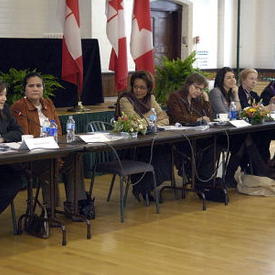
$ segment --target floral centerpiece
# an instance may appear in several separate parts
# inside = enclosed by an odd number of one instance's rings
[[[147,122],[145,119],[141,118],[137,115],[126,115],[126,114],[122,112],[122,114],[113,124],[113,131],[117,133],[121,132],[125,132],[130,134],[135,133],[140,133],[144,135],[146,134],[147,128]]]
[[[246,120],[253,125],[262,123],[264,120],[268,118],[269,111],[268,111],[261,105],[252,105],[254,106],[247,107],[243,109],[240,113],[240,117]]]

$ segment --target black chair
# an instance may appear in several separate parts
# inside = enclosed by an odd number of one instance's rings
[[[131,183],[131,175],[147,173],[152,173],[155,196],[156,212],[159,213],[159,201],[156,183],[154,168],[150,163],[140,161],[130,160],[121,160],[117,152],[110,144],[106,143],[111,151],[112,154],[105,155],[105,159],[103,161],[98,158],[102,157],[97,155],[94,166],[92,171],[90,188],[89,193],[91,197],[94,184],[94,178],[96,173],[107,174],[111,174],[113,175],[107,199],[109,202],[115,180],[117,174],[120,178],[120,218],[121,222],[124,222],[124,212],[126,205],[127,196],[129,187]],[[107,131],[112,129],[112,125],[108,123],[99,121],[93,121],[88,124],[87,128],[88,132],[92,132]]]

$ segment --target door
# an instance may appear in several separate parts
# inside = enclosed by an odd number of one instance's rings
[[[176,59],[177,57],[181,57],[181,33],[182,11],[182,7],[179,5],[169,1],[161,1],[157,1],[151,2],[151,12],[153,32],[153,40],[155,51],[155,64],[159,65],[162,57],[165,56],[171,59]]]

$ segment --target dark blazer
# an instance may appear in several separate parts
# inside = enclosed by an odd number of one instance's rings
[[[21,141],[21,136],[23,132],[22,131],[18,124],[16,122],[15,118],[11,116],[8,105],[6,104],[5,104],[1,114],[0,121],[0,133],[3,138],[4,138],[4,142],[14,142]]]
[[[265,105],[265,106],[269,104],[270,100],[274,95],[275,97],[275,81],[271,81],[267,87],[265,87],[265,88],[261,94],[261,97],[263,105]]]
[[[260,97],[256,92],[252,91],[250,91],[250,99],[248,98],[247,97],[246,93],[242,86],[240,86],[238,91],[241,107],[242,109],[246,107],[248,107],[252,105],[251,98],[253,101],[253,103],[258,103],[260,101]]]

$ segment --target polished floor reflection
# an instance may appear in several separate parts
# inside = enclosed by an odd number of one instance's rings
[[[158,216],[155,212],[155,206],[146,207],[141,203],[137,202],[131,194],[129,196],[126,214],[126,220],[124,224],[119,223],[119,204],[117,186],[110,203],[106,202],[106,198],[108,189],[109,177],[97,177],[95,187],[97,216],[93,224],[93,236],[91,240],[85,239],[86,229],[84,224],[71,222],[63,218],[67,226],[68,242],[66,248],[60,245],[61,235],[57,228],[53,230],[51,238],[47,240],[38,239],[29,235],[13,236],[11,231],[10,208],[0,216],[0,274],[133,274],[275,274],[275,197],[252,197],[239,194],[234,190],[230,192],[230,202],[228,206],[220,203],[208,202],[206,211],[201,211],[201,204],[197,196],[189,193],[187,200],[175,200],[173,194],[168,192],[164,194],[165,201],[161,206],[161,211]],[[16,200],[17,213],[21,213],[25,202],[25,192],[21,192]]]

